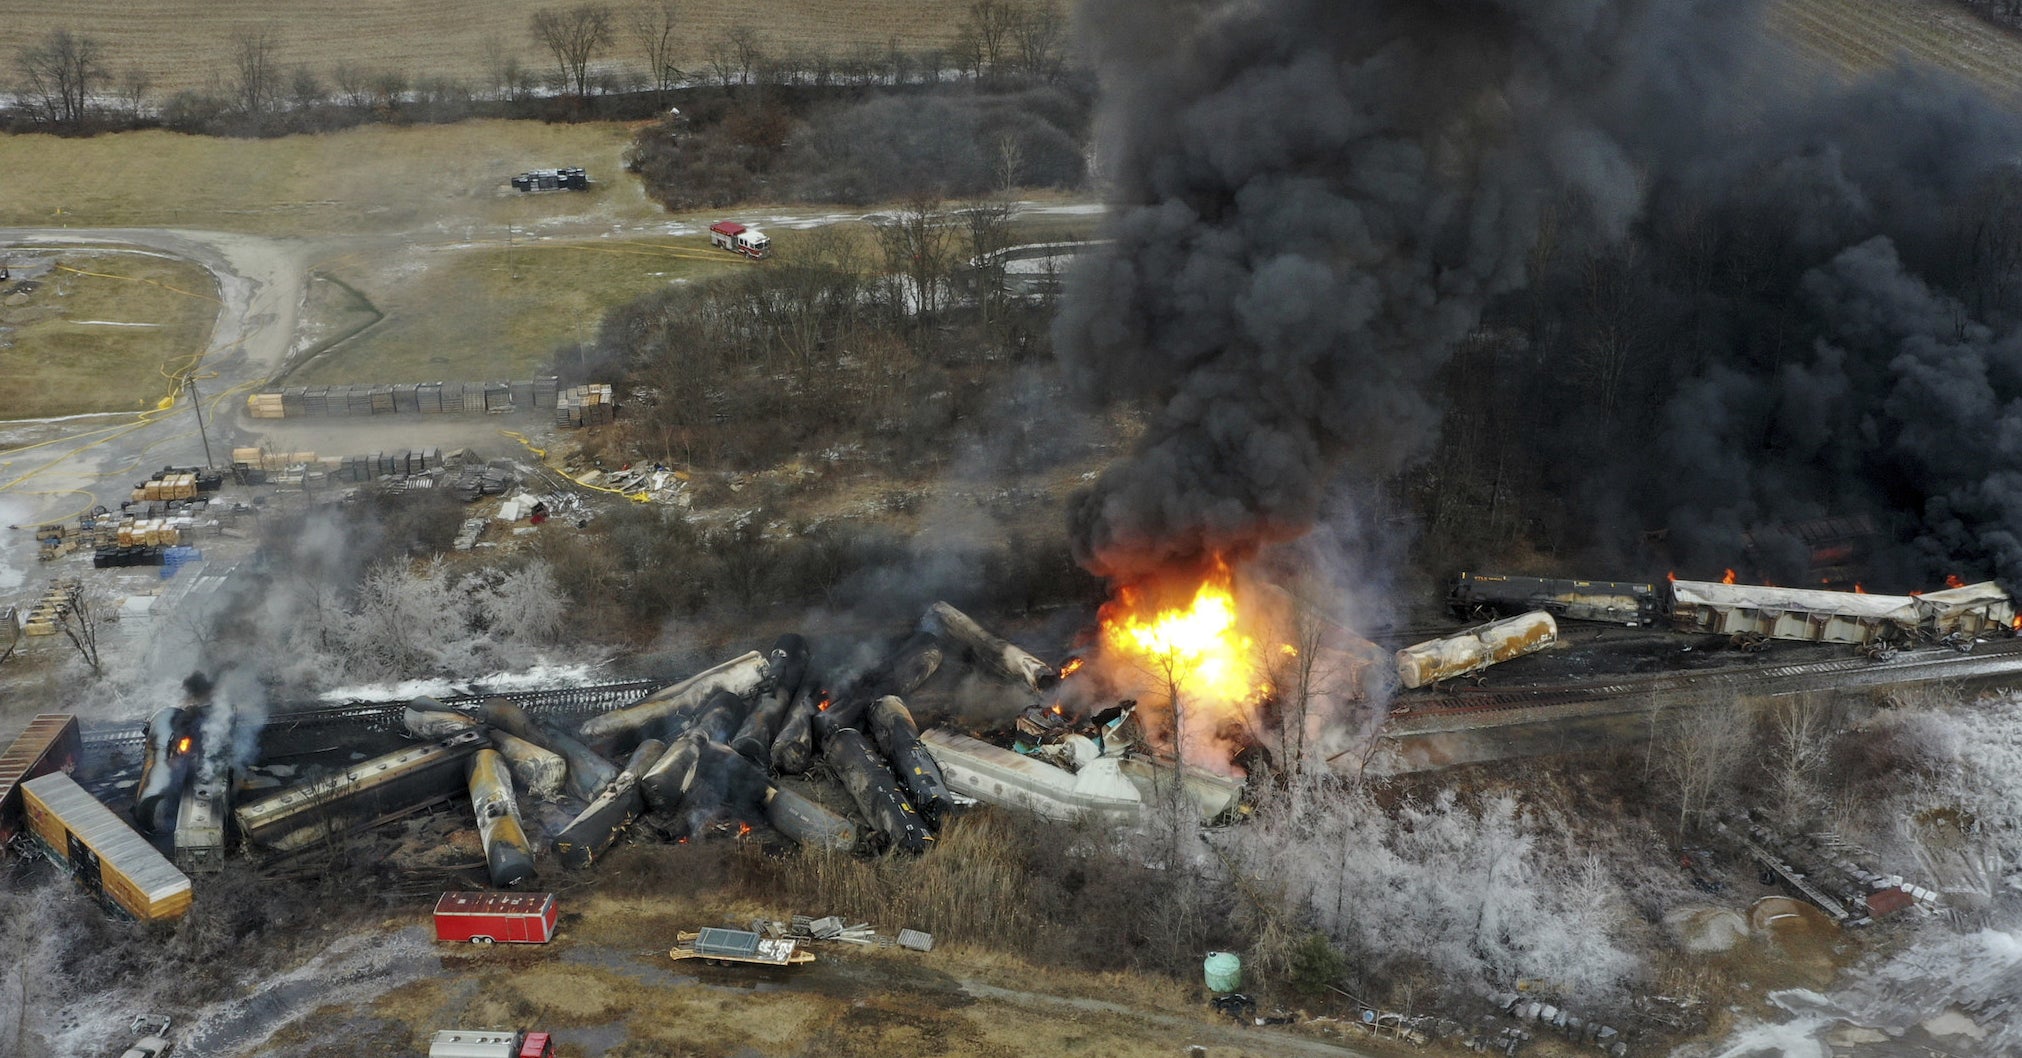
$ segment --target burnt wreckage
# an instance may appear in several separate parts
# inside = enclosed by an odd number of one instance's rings
[[[377,719],[355,739],[319,734],[309,758],[349,755],[343,765],[277,764],[303,757],[291,749],[268,761],[223,762],[205,741],[214,728],[233,741],[203,696],[156,714],[141,735],[142,768],[131,811],[139,829],[171,842],[188,870],[216,870],[232,846],[267,855],[288,856],[429,808],[469,804],[492,887],[524,886],[547,855],[571,870],[592,867],[629,833],[677,841],[764,828],[798,844],[837,850],[923,854],[961,803],[906,699],[946,670],[946,681],[977,679],[1027,705],[1060,679],[1055,669],[943,602],[874,666],[832,682],[817,669],[806,640],[796,634],[587,716],[568,717],[496,697],[449,702],[428,697],[354,710]],[[251,745],[299,726],[283,713]]]

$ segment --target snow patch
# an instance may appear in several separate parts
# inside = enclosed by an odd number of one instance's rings
[[[505,693],[601,683],[609,678],[600,665],[593,663],[541,664],[516,672],[498,672],[475,678],[424,678],[337,687],[320,695],[320,701],[335,703],[354,701],[396,701],[424,695],[434,697],[463,694]]]

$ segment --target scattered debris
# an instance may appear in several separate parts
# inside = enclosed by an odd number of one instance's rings
[[[682,932],[677,935],[676,945],[669,951],[669,957],[674,960],[699,959],[710,965],[746,964],[776,966],[804,965],[815,961],[813,953],[803,950],[795,939],[765,937],[756,932],[706,927],[697,932]]]
[[[511,186],[522,193],[544,191],[567,190],[587,191],[591,183],[582,167],[561,167],[563,168],[529,170],[513,176],[510,182]]]

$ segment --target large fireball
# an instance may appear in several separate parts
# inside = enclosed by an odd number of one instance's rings
[[[1243,714],[1265,685],[1258,671],[1254,640],[1240,630],[1232,573],[1226,562],[1217,556],[1189,594],[1186,583],[1148,582],[1122,587],[1099,614],[1104,656],[1125,661],[1157,683],[1156,691],[1176,690],[1182,710],[1207,712],[1211,725]]]

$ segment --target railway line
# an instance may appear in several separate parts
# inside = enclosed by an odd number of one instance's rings
[[[1984,642],[1965,655],[1948,647],[1929,647],[1883,662],[1854,657],[1772,665],[1750,665],[1698,672],[1604,677],[1591,681],[1504,689],[1444,691],[1432,698],[1413,696],[1398,699],[1384,733],[1394,738],[1515,722],[1534,717],[1502,717],[1498,714],[1623,702],[1677,706],[1726,697],[1772,697],[1815,691],[2022,676],[2022,638]]]

